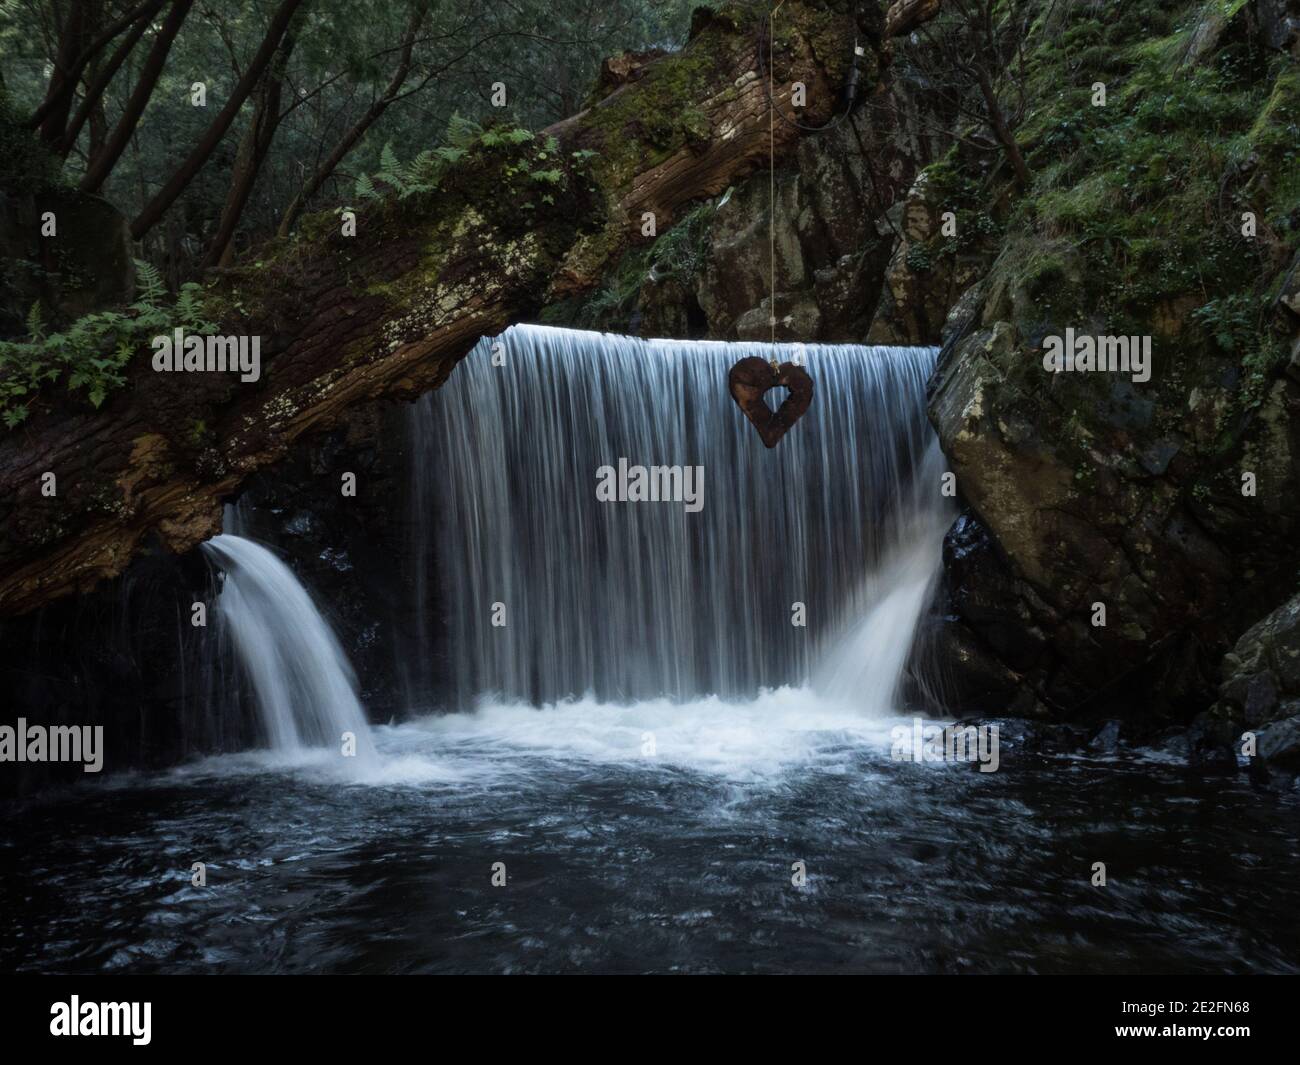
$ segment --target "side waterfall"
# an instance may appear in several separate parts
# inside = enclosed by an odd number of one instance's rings
[[[203,544],[203,549],[223,572],[223,585],[216,603],[218,619],[250,681],[265,732],[274,751],[291,755],[311,746],[339,750],[344,732],[355,735],[358,761],[369,760],[374,753],[366,717],[357,697],[355,676],[337,639],[292,571],[267,549],[241,536],[224,533]]]
[[[742,356],[771,354],[769,344],[648,340],[521,324],[479,343],[442,389],[424,396],[411,412],[416,475],[418,568],[435,553],[452,627],[454,678],[460,708],[482,693],[539,704],[584,694],[612,703],[654,698],[752,698],[761,688],[806,684],[875,713],[889,711],[939,565],[942,535],[953,516],[939,489],[943,462],[925,413],[925,386],[936,356],[935,348],[810,345],[803,348],[816,390],[812,407],[773,451],[766,449],[728,394],[727,369]],[[703,467],[703,508],[690,514],[682,502],[604,502],[597,498],[597,469],[625,465]],[[776,353],[784,361],[796,346],[785,344]]]

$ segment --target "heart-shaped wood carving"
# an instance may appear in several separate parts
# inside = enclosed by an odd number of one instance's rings
[[[813,396],[813,381],[803,368],[787,361],[776,368],[762,357],[752,356],[740,360],[730,368],[728,381],[730,391],[736,403],[755,427],[766,447],[773,448],[791,427],[809,409]],[[788,394],[777,411],[772,411],[763,400],[765,393],[776,386],[788,388]]]

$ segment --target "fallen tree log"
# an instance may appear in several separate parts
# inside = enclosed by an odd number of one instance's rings
[[[279,460],[303,435],[330,427],[349,406],[386,397],[412,398],[440,384],[477,340],[535,314],[547,303],[589,290],[628,245],[641,239],[648,215],[661,235],[688,202],[717,194],[789,149],[800,133],[789,123],[771,120],[768,89],[759,78],[755,50],[761,8],[736,7],[698,14],[686,49],[644,64],[630,80],[585,110],[529,140],[485,135],[445,174],[436,190],[369,203],[356,211],[356,235],[344,235],[337,213],[306,219],[298,235],[261,249],[256,263],[216,274],[207,286],[207,311],[223,336],[260,337],[261,373],[247,384],[234,373],[159,373],[143,351],[129,369],[128,386],[97,412],[62,395],[43,395],[22,427],[0,438],[0,616],[18,615],[118,574],[154,538],[170,551],[184,552],[220,530],[222,504],[254,473]],[[876,5],[792,0],[783,6],[773,33],[774,101],[788,112],[794,83],[803,82],[808,103],[798,115],[806,126],[824,123],[838,106],[855,39],[867,45],[863,84],[877,83],[881,19]],[[321,492],[339,491],[339,482],[322,480]]]

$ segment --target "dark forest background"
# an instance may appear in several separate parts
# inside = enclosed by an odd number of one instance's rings
[[[680,47],[687,36],[693,0],[515,0],[486,4],[441,0],[5,0],[0,5],[0,120],[6,133],[0,166],[32,181],[57,180],[106,197],[127,216],[144,257],[162,270],[171,288],[198,275],[205,266],[224,265],[271,235],[290,232],[304,212],[356,198],[357,184],[391,164],[408,165],[422,153],[452,147],[466,129],[494,119],[537,129],[581,109],[603,58],[625,50]],[[506,85],[506,107],[493,106],[493,84]]]

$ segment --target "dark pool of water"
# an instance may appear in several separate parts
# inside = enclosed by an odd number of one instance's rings
[[[377,731],[384,762],[364,783],[348,783],[316,761],[291,766],[254,756],[227,757],[170,773],[106,780],[6,808],[0,910],[0,969],[6,971],[203,973],[681,971],[1221,973],[1300,972],[1300,803],[1294,793],[1257,792],[1242,778],[1197,778],[1181,767],[1136,759],[1046,758],[1005,749],[999,771],[892,761],[879,729],[780,726],[769,736],[752,716],[732,726],[716,704],[701,725],[662,707],[630,722],[577,707],[554,723],[534,709]],[[659,756],[641,758],[636,745],[659,713]],[[1108,886],[1091,886],[1092,864],[1106,862]],[[189,883],[195,861],[207,863],[207,887]],[[806,862],[807,886],[791,885],[793,862]],[[505,862],[507,886],[490,883],[495,862]]]

